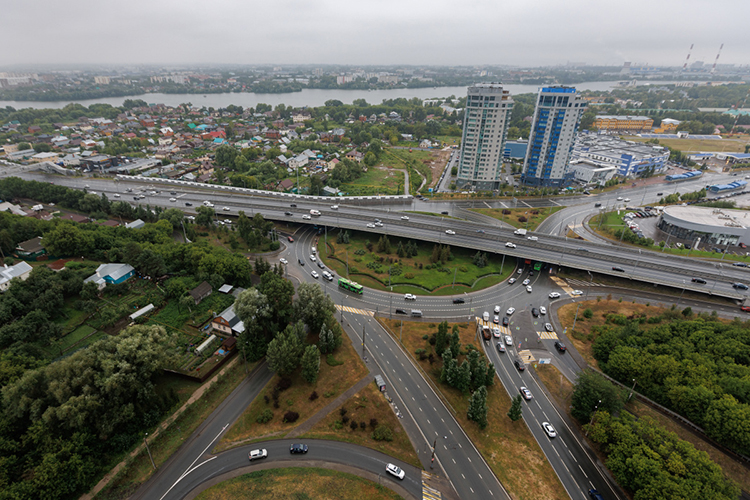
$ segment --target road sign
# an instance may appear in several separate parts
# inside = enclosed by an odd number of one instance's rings
[[[551,358],[540,358],[538,361],[539,364],[551,364]]]

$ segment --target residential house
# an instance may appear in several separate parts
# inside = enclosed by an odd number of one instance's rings
[[[7,264],[0,268],[0,291],[3,292],[7,290],[10,286],[11,282],[14,278],[19,278],[22,280],[26,280],[33,268],[26,262],[20,262],[12,266],[8,266]]]
[[[35,260],[46,253],[46,251],[41,241],[43,237],[37,237],[27,240],[18,244],[15,250],[16,255],[20,258],[31,260]]]
[[[195,305],[197,305],[205,298],[212,294],[213,288],[208,282],[204,281],[189,292],[190,296],[194,299]]]
[[[425,149],[432,148],[432,143],[431,141],[427,139],[423,139],[419,144],[419,147]]]
[[[124,282],[135,274],[135,269],[128,264],[114,263],[110,263],[106,264],[102,264],[97,268],[96,273],[84,280],[84,283],[89,282],[95,282],[100,290],[107,286],[109,284],[119,284]]]
[[[301,154],[289,160],[287,164],[290,168],[294,169],[298,168],[303,167],[308,164],[309,159],[305,154]]]
[[[88,223],[92,221],[87,217],[82,215],[76,214],[66,214],[61,216],[59,219],[62,220],[67,220],[78,223]]]
[[[126,224],[125,225],[126,228],[135,229],[140,229],[144,227],[145,227],[145,222],[140,219],[137,219],[137,220],[130,222]]]
[[[327,162],[327,165],[328,169],[332,169],[336,167],[337,164],[341,162],[340,161],[338,158],[334,158]]]
[[[28,127],[28,132],[31,134],[41,132],[41,127],[36,125],[32,125]]]
[[[219,331],[219,332],[236,337],[240,335],[245,329],[245,325],[236,314],[234,310],[234,306],[232,305],[225,310],[211,321],[211,328]]]
[[[59,158],[59,154],[55,152],[42,152],[36,154],[31,157],[31,161],[34,163],[47,162],[57,162]]]
[[[282,180],[278,185],[278,188],[281,190],[286,192],[290,190],[294,187],[294,183],[293,181],[289,179],[284,179],[286,180]]]

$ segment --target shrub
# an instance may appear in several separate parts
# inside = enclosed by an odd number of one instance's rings
[[[308,399],[311,401],[313,401],[317,399],[319,397],[316,391],[313,391],[310,395]]]
[[[404,278],[407,279],[412,279],[414,278],[414,274],[410,272],[408,272],[404,274]]]
[[[351,421],[350,426],[353,431],[357,431],[356,430],[358,427],[358,425],[356,421]]]
[[[359,426],[361,430],[365,430],[367,425],[366,426],[366,422],[362,421],[359,424]]]
[[[291,423],[296,422],[299,417],[299,413],[292,411],[288,411],[284,414],[283,421],[283,422],[287,423]]]
[[[350,420],[348,416],[344,415],[341,419],[342,423],[345,424]]]
[[[370,421],[370,427],[374,429],[376,428],[378,424],[378,420],[375,418],[371,418]]]
[[[292,383],[291,379],[287,378],[281,378],[277,384],[276,387],[279,391],[283,391],[291,387]]]
[[[423,340],[426,340],[430,337],[426,334],[425,333],[422,337]]]
[[[268,395],[264,395],[264,400],[266,404],[269,404],[270,403],[270,399]]]
[[[339,412],[342,417],[346,414],[348,410],[346,408],[342,407],[339,411]]]
[[[588,308],[587,308],[583,311],[583,315],[586,319],[590,319],[593,317],[593,313],[592,309]]]
[[[388,426],[384,425],[380,425],[375,428],[372,434],[372,438],[377,441],[387,441],[389,442],[393,440],[393,432]]]
[[[256,422],[262,424],[269,422],[273,417],[273,413],[270,409],[266,409],[256,418]]]

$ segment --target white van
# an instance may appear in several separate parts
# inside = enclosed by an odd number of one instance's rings
[[[422,317],[423,315],[421,310],[411,310],[411,316],[414,317]]]
[[[323,277],[329,281],[333,281],[333,276],[327,271],[323,271],[323,274],[322,272]]]
[[[313,209],[310,210],[310,215],[313,216],[319,216],[321,215],[320,211]]]

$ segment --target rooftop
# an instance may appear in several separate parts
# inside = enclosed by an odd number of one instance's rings
[[[745,229],[748,222],[747,215],[747,211],[742,210],[722,209],[718,209],[710,207],[688,206],[668,206],[664,208],[664,213],[679,219],[697,224],[716,226],[722,226],[740,228]]]

